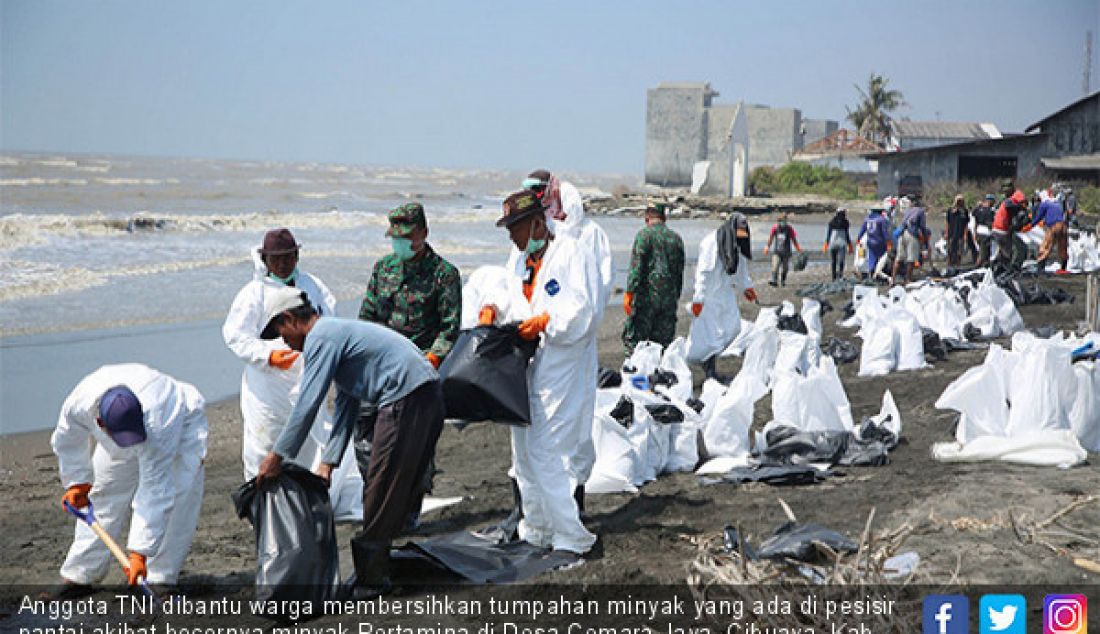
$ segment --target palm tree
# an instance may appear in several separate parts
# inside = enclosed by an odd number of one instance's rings
[[[866,89],[855,84],[861,100],[854,110],[847,108],[847,118],[856,128],[859,135],[880,144],[884,144],[889,139],[890,131],[891,112],[906,104],[901,91],[888,89],[889,80],[881,75],[872,73],[868,79]]]

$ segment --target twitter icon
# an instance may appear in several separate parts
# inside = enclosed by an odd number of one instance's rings
[[[979,607],[979,634],[1026,634],[1026,599],[1020,594],[997,594],[995,595],[983,595],[980,600]]]

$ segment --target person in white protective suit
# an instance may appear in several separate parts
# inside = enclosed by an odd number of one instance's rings
[[[117,542],[129,523],[127,581],[132,585],[144,578],[151,584],[175,585],[194,536],[202,503],[208,428],[203,398],[196,388],[138,363],[103,366],[83,379],[65,400],[50,444],[58,458],[60,478],[67,491],[61,500],[80,510],[92,503],[96,519]],[[115,558],[85,522],[77,520],[74,542],[60,571],[63,582],[57,597],[72,596],[91,590],[88,586],[103,580]]]
[[[578,430],[583,424],[585,404],[591,405],[596,383],[588,378],[588,334],[596,313],[587,267],[577,265],[585,257],[576,241],[564,233],[552,233],[539,199],[529,190],[509,195],[497,224],[508,229],[511,240],[524,257],[511,258],[509,271],[521,279],[524,297],[529,301],[532,316],[519,324],[518,335],[530,341],[541,337],[541,343],[528,369],[528,390],[531,409],[531,425],[512,427],[513,468],[522,504],[523,517],[518,524],[518,537],[534,545],[581,554],[589,551],[597,538],[582,525],[579,508],[573,496],[577,482],[573,461],[580,445]],[[496,315],[492,305],[481,309],[481,323],[492,323]]]
[[[577,242],[583,257],[589,297],[595,298],[593,319],[585,337],[587,364],[585,370],[588,382],[595,386],[598,375],[598,331],[611,293],[613,269],[611,250],[607,235],[597,223],[585,216],[583,201],[577,189],[570,183],[560,180],[546,170],[535,170],[523,181],[523,188],[535,193],[539,198],[550,222],[557,231],[572,238]],[[574,496],[582,513],[584,512],[584,486],[592,471],[596,457],[592,437],[592,428],[595,406],[595,389],[583,392],[588,401],[583,406],[581,423],[578,427],[578,450],[574,456],[572,467],[578,484]],[[521,253],[515,248],[511,255],[517,262]]]
[[[252,251],[255,268],[252,280],[243,287],[234,300],[222,328],[225,344],[245,365],[241,383],[240,404],[243,419],[242,454],[244,477],[247,481],[256,475],[259,465],[279,436],[297,401],[303,366],[299,353],[291,350],[281,339],[262,340],[264,297],[277,289],[292,286],[305,292],[316,309],[322,316],[335,316],[335,298],[326,286],[316,277],[298,269],[300,246],[287,228],[267,231],[261,245]],[[303,450],[299,457],[307,468],[315,446]]]
[[[735,212],[716,230],[704,237],[700,244],[696,270],[691,312],[694,317],[689,330],[686,356],[688,361],[702,364],[707,378],[719,379],[716,369],[717,356],[740,334],[741,319],[737,296],[742,293],[748,301],[756,302],[757,298],[749,270],[751,255],[751,240],[748,222],[744,215]]]

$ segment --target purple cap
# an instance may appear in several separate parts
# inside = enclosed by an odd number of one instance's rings
[[[147,436],[145,430],[143,413],[141,405],[135,394],[128,387],[120,386],[109,389],[100,400],[99,411],[99,417],[112,440],[120,447],[128,447],[145,441]]]

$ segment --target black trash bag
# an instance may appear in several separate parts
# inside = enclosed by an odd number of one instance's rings
[[[307,470],[294,464],[286,464],[274,482],[258,488],[253,478],[231,495],[239,518],[250,520],[255,532],[257,568],[255,582],[257,600],[288,600],[315,602],[314,614],[320,616],[320,602],[335,598],[339,590],[339,567],[334,515],[325,481]]]
[[[610,416],[626,429],[629,429],[633,424],[634,405],[631,399],[623,395],[609,413]]]
[[[461,332],[454,346],[439,369],[447,418],[475,421],[490,421],[521,425],[530,425],[530,415],[527,385],[527,367],[537,345],[520,339],[514,324],[502,326],[480,326]]]
[[[938,334],[933,330],[926,328],[922,328],[923,346],[926,357],[930,357],[938,361],[942,361],[946,359],[948,351],[947,346],[943,343]]]
[[[831,336],[826,344],[821,346],[822,352],[833,358],[834,362],[838,364],[850,363],[859,358],[859,352],[857,348],[853,343]]]
[[[694,397],[690,397],[686,402],[687,406],[697,413],[701,413],[705,407],[705,403],[699,399]]]
[[[852,540],[831,529],[812,523],[802,524],[791,521],[783,524],[774,531],[773,535],[760,544],[757,549],[757,555],[763,559],[786,558],[811,563],[824,559],[823,554],[814,546],[815,542],[826,545],[834,551],[851,553],[856,552],[858,547]]]
[[[981,346],[952,338],[943,338],[941,340],[949,352],[978,349],[982,347]]]
[[[800,251],[793,256],[791,262],[791,269],[797,272],[805,270],[808,264],[808,256],[804,253]]]
[[[805,465],[809,463],[823,463],[836,464],[840,462],[846,450],[851,435],[847,432],[806,432],[790,425],[781,425],[769,431],[766,437],[767,447],[757,453],[761,462],[768,465]]]
[[[670,386],[674,386],[678,381],[676,374],[670,371],[664,370],[658,368],[651,374],[648,377],[651,388],[659,385]]]
[[[613,388],[621,386],[622,382],[622,376],[620,372],[609,368],[600,367],[598,371],[597,384],[597,388]]]
[[[679,408],[672,404],[667,403],[661,404],[649,404],[645,406],[649,413],[656,422],[664,424],[682,423],[684,420],[684,414]]]
[[[777,322],[777,329],[782,330],[792,331],[802,334],[807,334],[808,330],[800,314],[796,314],[788,316],[780,314],[777,308],[778,319]]]

